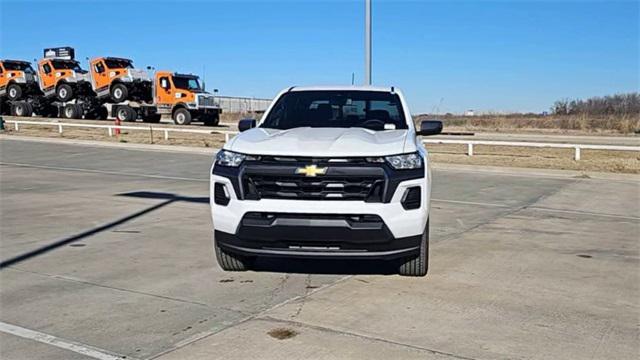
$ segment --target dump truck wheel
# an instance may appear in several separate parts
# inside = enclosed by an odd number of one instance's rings
[[[116,118],[121,121],[128,121],[126,122],[135,121],[137,117],[136,111],[131,108],[127,106],[122,106],[117,109],[116,116]]]
[[[22,88],[17,84],[10,84],[7,88],[7,96],[9,100],[14,100],[12,101],[19,100],[22,96]]]
[[[82,109],[79,105],[75,104],[66,104],[63,110],[63,117],[69,119],[78,119],[80,118],[82,113]]]
[[[419,254],[403,260],[403,262],[399,268],[399,274],[405,276],[424,276],[428,273],[429,250],[429,222],[427,219],[427,223],[423,234],[422,235],[421,242],[419,250]]]
[[[128,97],[128,90],[125,85],[121,84],[116,84],[111,87],[111,93],[110,91],[111,98],[115,101],[113,102],[119,103],[125,101]]]
[[[56,95],[58,99],[59,100],[64,102],[72,99],[74,95],[73,90],[71,86],[67,84],[60,84],[56,90]]]
[[[18,102],[13,105],[12,111],[12,115],[22,117],[27,116],[31,116],[30,110],[32,110],[28,103],[24,102]]]
[[[175,124],[180,125],[187,125],[191,123],[191,113],[187,110],[183,108],[181,108],[176,110],[173,114],[173,120]]]

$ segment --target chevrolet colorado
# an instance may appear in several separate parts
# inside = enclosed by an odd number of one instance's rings
[[[346,87],[293,87],[280,92],[258,123],[252,119],[240,120],[239,127],[241,133],[230,140],[216,155],[210,174],[210,200],[214,237],[214,248],[219,265],[226,271],[241,271],[250,269],[257,256],[340,259],[374,259],[395,260],[401,275],[422,276],[427,275],[429,252],[429,210],[431,179],[428,155],[418,136],[439,134],[443,128],[440,121],[423,121],[417,131],[402,93],[397,89],[366,86]]]

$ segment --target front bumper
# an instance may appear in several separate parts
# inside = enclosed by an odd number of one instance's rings
[[[228,251],[249,256],[281,256],[285,257],[389,259],[411,255],[417,253],[429,214],[429,203],[430,191],[428,178],[412,179],[399,183],[389,203],[370,203],[362,201],[293,200],[276,199],[239,200],[235,193],[231,179],[222,176],[211,175],[211,212],[216,244]],[[405,190],[417,186],[421,188],[421,205],[418,209],[405,210],[401,203]],[[230,199],[227,205],[217,205],[214,199],[214,183],[223,183]],[[377,217],[375,224],[359,224],[348,221],[351,216],[368,217]],[[259,216],[273,216],[275,221],[259,222],[247,214],[262,214]]]

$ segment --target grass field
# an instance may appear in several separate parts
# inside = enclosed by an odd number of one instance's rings
[[[579,134],[583,133],[592,135],[603,134],[609,135],[616,134],[629,134],[640,133],[640,114],[636,114],[620,116],[581,116],[577,115],[555,116],[545,116],[530,114],[465,116],[445,115],[423,115],[413,116],[417,125],[421,120],[432,119],[438,119],[443,121],[445,128],[451,131],[459,131],[463,130],[470,131],[513,132],[565,133]]]

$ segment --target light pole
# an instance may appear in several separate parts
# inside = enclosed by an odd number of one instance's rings
[[[372,81],[371,71],[372,59],[372,39],[371,35],[372,23],[371,10],[372,12],[371,4],[371,0],[365,0],[365,85],[371,85]]]

